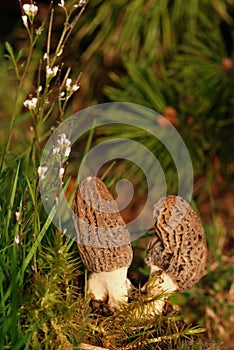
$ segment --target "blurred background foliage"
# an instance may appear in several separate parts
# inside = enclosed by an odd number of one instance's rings
[[[234,321],[233,316],[234,292],[234,228],[233,223],[234,201],[234,165],[233,160],[234,138],[234,0],[114,0],[110,2],[101,0],[90,0],[73,33],[69,39],[62,58],[66,67],[72,67],[74,76],[83,71],[80,93],[71,99],[64,117],[90,105],[113,101],[132,102],[151,108],[159,113],[159,117],[155,122],[160,124],[160,114],[167,118],[178,130],[190,152],[195,174],[194,196],[204,222],[210,254],[207,274],[197,287],[185,294],[175,295],[174,302],[180,304],[187,320],[207,326],[207,338],[225,342],[225,349],[232,349]],[[84,304],[84,313],[76,312],[68,306],[75,304],[77,285],[74,288],[73,269],[77,269],[77,262],[70,261],[70,245],[62,241],[61,237],[56,241],[50,228],[42,226],[46,219],[41,207],[36,180],[37,162],[34,155],[35,146],[30,113],[20,109],[20,102],[17,115],[7,166],[0,175],[1,215],[1,247],[8,247],[1,250],[1,306],[3,311],[1,321],[14,313],[14,322],[5,322],[2,330],[12,342],[18,340],[20,344],[29,344],[33,332],[35,348],[39,344],[44,334],[49,334],[47,348],[52,346],[55,337],[59,334],[56,345],[67,346],[66,332],[71,332],[74,345],[79,342],[86,330],[79,328],[78,334],[76,325],[88,316],[88,308]],[[21,22],[21,15],[17,0],[0,3],[1,43],[0,58],[0,150],[3,148],[15,95],[16,82],[5,56],[4,40],[9,41],[16,52],[24,48],[19,64],[27,57],[26,34]],[[107,138],[123,135],[141,142],[158,155],[167,179],[170,192],[175,192],[174,165],[170,157],[156,140],[145,134],[140,129],[124,126],[120,128],[97,128],[93,137],[93,143],[98,143]],[[20,101],[24,101],[29,92],[37,88],[38,59],[45,51],[47,34],[43,33],[36,46],[31,68],[21,92]],[[148,272],[143,265],[145,245],[141,242],[134,242],[135,258],[131,272],[133,280],[145,279]],[[122,174],[127,174],[134,179],[136,185],[144,192],[143,172],[136,172],[133,164],[118,161],[112,171],[116,179]],[[41,126],[40,133],[41,149],[50,132],[50,127],[58,124],[56,107],[45,125]],[[52,47],[55,50],[64,19],[60,11],[56,11]],[[85,148],[85,143],[73,153],[71,174],[75,175],[77,158],[81,159]],[[49,1],[38,1],[40,18],[44,19],[48,15]],[[11,240],[18,232],[22,232],[22,247],[19,253]],[[42,238],[46,233],[55,244],[45,244],[47,248],[39,245],[37,235]],[[61,272],[59,280],[49,279],[54,273],[55,260]],[[24,214],[21,223],[15,222],[14,213],[18,210]],[[136,207],[134,202],[127,215],[131,216]],[[67,263],[69,275],[61,273]],[[26,257],[29,265],[21,267]],[[25,291],[33,298],[23,298]],[[23,163],[23,170],[18,168],[19,161]],[[83,300],[77,300],[77,304],[80,308]],[[39,252],[36,261],[36,250],[39,246]],[[70,327],[66,325],[70,316]],[[58,261],[58,251],[62,258]],[[34,306],[36,312],[30,313]],[[66,4],[75,2],[67,0]]]
[[[71,106],[66,115],[92,104],[113,101],[131,102],[146,106],[162,114],[177,127],[189,150],[193,162],[195,177],[200,179],[198,184],[208,185],[200,181],[204,173],[206,179],[214,181],[233,177],[233,161],[232,152],[226,152],[234,147],[234,142],[232,137],[234,120],[233,113],[234,97],[233,70],[234,34],[234,6],[232,0],[219,0],[207,1],[203,0],[151,1],[140,0],[128,1],[112,1],[111,5],[104,1],[94,0],[89,2],[85,15],[81,17],[70,39],[63,58],[68,66],[75,67],[83,72],[81,83],[82,88],[77,98],[73,99]],[[136,139],[141,139],[156,154],[160,154],[160,148],[155,139],[142,135],[142,131],[124,127],[124,132]],[[54,29],[55,39],[63,25],[63,17],[58,12]],[[9,105],[9,95],[6,99],[5,92],[12,89],[10,85],[7,89],[2,89],[0,99],[6,110]],[[18,37],[15,46],[20,49],[23,39],[23,31],[16,28],[15,32]],[[97,135],[110,137],[114,129],[95,130]],[[41,1],[41,17],[45,16],[49,1]],[[166,155],[164,170],[166,174],[173,165]],[[3,75],[6,70],[2,69],[2,78],[8,85],[12,83]],[[169,181],[170,192],[177,191]],[[37,50],[43,50],[42,38]],[[197,190],[196,185],[194,194],[198,196],[200,185]],[[55,109],[51,124],[56,117]],[[51,45],[56,47],[56,38]],[[119,134],[116,129],[113,134]],[[139,184],[142,179],[139,175]]]
[[[179,130],[191,154],[196,176],[201,176],[205,173],[208,179],[216,180],[224,175],[233,176],[233,161],[232,152],[226,151],[234,148],[234,142],[232,136],[234,119],[233,110],[234,102],[233,85],[234,71],[233,67],[234,43],[234,9],[232,1],[200,1],[196,0],[184,1],[136,1],[113,1],[111,5],[104,1],[90,1],[89,7],[90,20],[83,17],[74,39],[71,44],[74,53],[77,46],[83,48],[80,58],[82,68],[88,75],[88,97],[95,103],[109,100],[114,101],[132,102],[149,107],[167,117]],[[148,140],[147,146],[155,151],[155,140]],[[135,131],[131,133],[133,138],[145,138]]]

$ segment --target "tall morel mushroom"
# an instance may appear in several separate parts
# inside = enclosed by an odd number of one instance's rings
[[[171,292],[177,290],[182,291],[186,291],[195,285],[204,274],[206,265],[207,253],[207,248],[204,230],[200,220],[197,214],[187,202],[182,197],[170,195],[171,196],[161,198],[154,206],[153,214],[155,221],[155,236],[149,242],[145,262],[150,268],[150,275],[149,280],[143,288],[144,291],[150,290],[154,294],[159,294],[163,292]],[[164,304],[163,300],[155,303],[155,308],[161,313]]]
[[[103,182],[98,177],[90,176],[81,181],[73,201],[74,221],[77,236],[78,248],[82,259],[87,268],[91,272],[88,279],[87,291],[91,298],[98,301],[106,301],[111,311],[119,307],[120,303],[128,301],[128,295],[131,283],[127,278],[127,272],[132,260],[133,255],[130,240],[130,234],[118,210],[117,204]]]

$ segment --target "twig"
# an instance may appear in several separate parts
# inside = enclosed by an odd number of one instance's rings
[[[93,345],[82,343],[81,342],[79,349],[84,350],[109,350],[109,349]]]

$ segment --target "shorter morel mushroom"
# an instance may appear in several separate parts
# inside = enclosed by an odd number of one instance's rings
[[[131,287],[131,283],[127,278],[127,272],[132,260],[133,255],[130,240],[130,234],[118,210],[117,204],[103,182],[98,177],[90,176],[81,181],[73,201],[74,221],[77,237],[78,247],[82,260],[90,272],[87,285],[87,291],[91,298],[98,301],[107,303],[111,311],[119,307],[121,302],[127,302],[129,291]]]
[[[204,230],[200,220],[197,214],[187,202],[182,197],[170,195],[171,196],[161,198],[154,206],[153,214],[155,221],[155,228],[156,234],[149,242],[145,262],[151,269],[149,279],[143,288],[143,291],[150,292],[151,296],[166,292],[172,292],[176,290],[181,291],[186,291],[195,285],[204,274],[205,270],[207,255],[207,248]],[[155,309],[159,312],[161,312],[164,304],[163,300],[155,302]]]

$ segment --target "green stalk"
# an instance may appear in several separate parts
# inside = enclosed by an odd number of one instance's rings
[[[15,176],[14,181],[12,188],[10,200],[8,208],[7,218],[6,223],[6,235],[8,235],[8,232],[10,221],[12,217],[12,210],[15,198],[16,191],[17,187],[18,177],[19,173],[20,163],[19,163],[17,168]]]
[[[21,281],[23,281],[24,272],[35,254],[41,242],[51,223],[56,212],[56,208],[54,207],[51,211],[51,212],[47,218],[46,222],[37,236],[35,241],[28,254],[24,260],[22,266],[19,277],[20,277]]]

